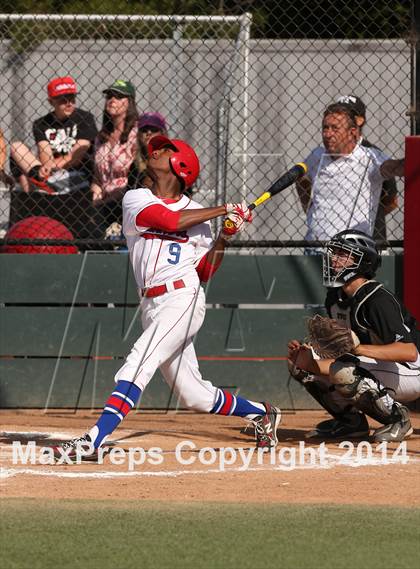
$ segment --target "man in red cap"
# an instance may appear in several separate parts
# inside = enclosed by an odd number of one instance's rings
[[[76,108],[77,87],[73,78],[69,76],[53,78],[47,86],[48,100],[54,110],[33,122],[33,132],[39,156],[34,155],[23,142],[14,142],[11,146],[11,159],[12,173],[19,181],[24,191],[28,192],[33,187],[47,191],[51,190],[48,182],[54,172],[60,170],[82,174],[88,185],[92,172],[91,152],[92,144],[97,132],[95,122],[91,113]]]

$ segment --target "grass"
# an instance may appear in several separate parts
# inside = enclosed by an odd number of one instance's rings
[[[69,501],[6,499],[1,501],[0,535],[1,565],[3,569],[26,568],[36,569],[63,568],[103,569],[156,568],[186,569],[217,568],[348,569],[417,569],[419,560],[419,545],[420,509],[314,505],[299,506],[242,504],[166,504],[161,502]]]

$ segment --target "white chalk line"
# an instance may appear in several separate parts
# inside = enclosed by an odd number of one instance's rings
[[[43,431],[0,431],[0,438],[20,437],[28,440],[33,440],[33,438],[41,437],[45,440],[67,441],[81,435],[80,430],[71,433],[67,432],[52,432],[54,433]],[[134,437],[131,436],[131,431],[121,429],[119,433],[119,438],[107,441],[107,445],[113,445],[124,441],[128,437],[130,438],[130,442],[134,443],[139,442],[143,443],[148,441],[150,439],[144,436]],[[169,432],[177,433],[177,430],[165,430],[165,433]],[[147,434],[153,434],[152,432]]]
[[[68,440],[76,435],[68,433],[53,432],[55,433],[36,431],[0,431],[0,437],[20,436],[25,438],[34,437],[45,437],[45,439],[49,439]]]

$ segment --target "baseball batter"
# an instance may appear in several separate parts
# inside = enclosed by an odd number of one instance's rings
[[[370,433],[365,413],[383,425],[373,433],[374,442],[399,442],[413,433],[408,410],[403,404],[417,399],[420,395],[420,340],[415,320],[397,298],[380,283],[373,279],[380,264],[380,257],[373,239],[361,231],[347,230],[339,233],[330,240],[324,253],[324,284],[329,287],[325,304],[329,317],[355,333],[352,351],[337,358],[325,357],[317,358],[310,346],[293,339],[289,344],[289,362],[292,375],[303,384],[306,389],[334,418],[320,423],[311,435],[332,438],[365,437]],[[323,338],[323,343],[332,351],[337,335],[336,329],[332,336]]]
[[[80,438],[69,441],[55,450],[59,455],[61,447],[69,456],[86,443],[97,450],[137,403],[158,367],[169,386],[186,407],[202,412],[243,417],[254,422],[257,448],[269,449],[277,444],[276,430],[280,421],[280,411],[268,403],[253,402],[216,387],[201,376],[193,343],[193,339],[203,323],[205,312],[205,294],[199,282],[206,282],[215,272],[221,263],[226,242],[245,227],[243,223],[251,221],[251,214],[245,204],[227,204],[206,209],[185,195],[184,190],[192,186],[199,174],[199,161],[193,149],[183,141],[158,135],[151,139],[148,146],[149,156],[145,187],[128,191],[123,198],[123,228],[139,293],[143,333],[134,345],[124,364],[115,376],[116,387],[106,402],[102,415],[90,431]],[[210,220],[219,216],[227,216],[228,222],[215,241],[212,238]],[[95,458],[95,452],[91,450],[86,458]]]

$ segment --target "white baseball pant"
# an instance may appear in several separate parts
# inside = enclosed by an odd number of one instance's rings
[[[193,338],[203,323],[205,315],[205,296],[202,287],[187,287],[182,289],[175,290],[154,298],[143,298],[140,303],[143,332],[134,345],[125,362],[115,376],[115,380],[133,381],[143,391],[159,367],[165,379],[170,387],[186,406],[198,411],[209,412],[214,406],[217,395],[217,388],[210,382],[202,379],[193,343]]]

